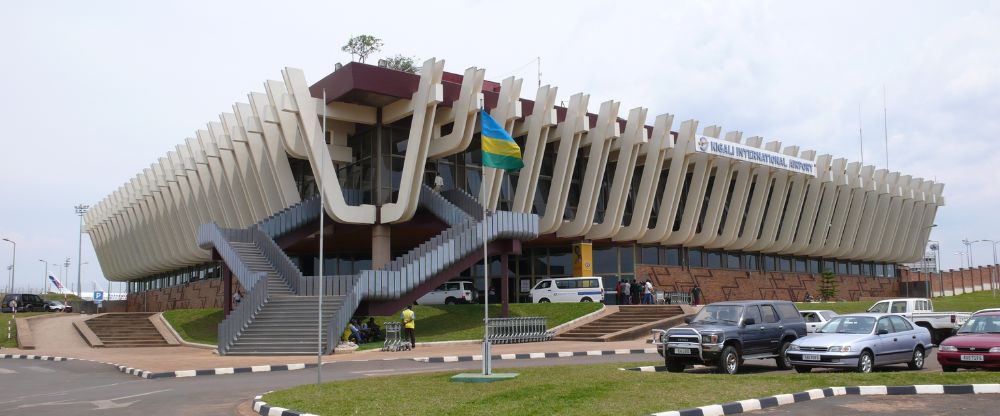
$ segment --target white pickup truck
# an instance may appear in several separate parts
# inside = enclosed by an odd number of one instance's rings
[[[926,328],[930,331],[933,343],[937,344],[942,340],[950,336],[956,328],[960,327],[972,314],[965,312],[934,312],[932,300],[925,298],[899,298],[879,301],[866,310],[872,313],[889,313],[904,316],[917,325]]]

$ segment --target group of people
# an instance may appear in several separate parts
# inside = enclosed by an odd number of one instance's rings
[[[618,304],[655,304],[653,283],[648,279],[642,282],[635,281],[631,281],[627,279],[620,279],[616,286],[617,298]]]
[[[383,338],[380,327],[376,323],[373,317],[369,317],[367,323],[356,318],[351,319],[346,329],[343,337],[345,341],[349,341],[358,344],[369,342],[377,341]]]

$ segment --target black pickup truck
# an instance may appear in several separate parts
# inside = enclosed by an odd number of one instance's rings
[[[687,319],[688,324],[665,330],[653,330],[653,340],[669,372],[682,372],[688,365],[701,364],[716,367],[719,373],[735,374],[746,359],[775,359],[780,370],[792,367],[784,354],[791,342],[807,334],[805,322],[793,302],[770,300],[753,300],[749,301],[719,302],[707,305],[692,318]]]

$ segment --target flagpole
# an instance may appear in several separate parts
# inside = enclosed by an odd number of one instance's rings
[[[484,265],[484,334],[483,357],[483,375],[488,376],[492,374],[491,349],[489,338],[489,323],[488,319],[489,291],[489,269],[487,239],[487,201],[488,195],[486,191],[485,158],[481,147],[481,194],[483,197],[481,201],[482,207],[482,230]],[[481,100],[481,111],[485,113],[485,109]],[[482,138],[480,141],[482,146]]]
[[[323,189],[319,187],[319,183],[323,180],[325,161],[321,159],[320,164],[320,177],[316,182],[320,195],[320,212],[319,257],[318,309],[317,340],[317,385],[321,384],[322,378],[322,357],[323,349],[322,345],[323,333],[323,310],[324,270],[324,222]],[[323,102],[322,145],[326,146],[327,109],[326,94],[325,89],[323,89]],[[320,152],[321,156],[327,152]]]

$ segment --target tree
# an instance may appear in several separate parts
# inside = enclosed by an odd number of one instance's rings
[[[382,40],[370,35],[358,35],[350,38],[342,48],[342,52],[347,52],[351,54],[353,61],[355,56],[357,56],[360,62],[364,63],[368,56],[375,52],[378,52],[383,44]]]
[[[829,301],[835,299],[838,290],[837,287],[837,282],[832,270],[827,270],[822,273],[822,277],[819,288],[820,295],[823,300]]]
[[[415,63],[415,58],[402,55],[403,54],[398,54],[384,59],[386,63],[387,68],[393,69],[413,74],[417,72],[418,69]]]

